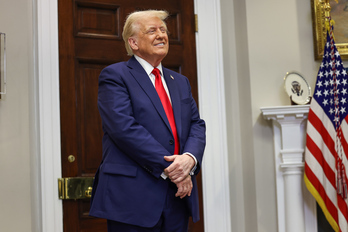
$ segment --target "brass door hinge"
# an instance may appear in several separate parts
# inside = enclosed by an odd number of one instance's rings
[[[198,16],[199,15],[195,14],[195,32],[198,32]]]
[[[70,199],[79,199],[90,198],[91,196],[94,177],[69,177],[67,178],[59,178],[58,181],[58,191],[59,199],[65,199],[63,200]]]

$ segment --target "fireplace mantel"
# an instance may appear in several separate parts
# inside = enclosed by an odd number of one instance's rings
[[[263,107],[260,109],[265,120],[272,120],[274,149],[276,185],[278,226],[278,232],[317,232],[316,202],[305,187],[303,179],[304,163],[304,156],[307,118],[309,109],[309,105],[295,105],[293,106]]]

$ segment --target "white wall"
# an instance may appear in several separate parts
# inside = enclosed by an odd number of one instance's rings
[[[250,80],[249,61],[247,37],[246,8],[245,1],[230,1],[226,0],[221,2],[223,50],[225,82],[226,108],[227,127],[228,135],[229,168],[231,211],[231,224],[232,231],[257,231],[257,224],[255,184],[254,159],[252,143],[252,131],[251,108]]]
[[[228,135],[228,140],[232,221],[232,231],[256,231],[260,232],[277,231],[277,223],[275,173],[273,138],[270,122],[263,120],[259,107],[290,105],[290,101],[283,87],[283,78],[288,71],[297,71],[303,74],[311,86],[313,92],[320,61],[314,61],[314,52],[312,30],[312,21],[310,1],[296,0],[297,1],[257,0],[221,0],[221,4],[225,83]]]
[[[31,231],[31,188],[30,151],[31,149],[29,135],[30,131],[29,114],[30,114],[29,103],[31,89],[30,88],[32,76],[32,10],[31,1],[25,0],[2,0],[0,3],[0,31],[6,33],[7,51],[7,94],[2,96],[0,103],[0,181],[1,185],[0,190],[0,231]]]
[[[264,121],[260,114],[260,107],[271,106],[289,105],[290,101],[284,90],[283,83],[283,78],[288,71],[297,71],[303,74],[313,88],[314,86],[319,63],[314,60],[311,13],[310,1],[296,0],[298,1],[282,1],[268,0],[264,1],[246,0],[247,10],[247,23],[250,71],[251,106],[252,110],[253,142],[255,165],[255,174],[257,206],[258,232],[276,231],[277,225],[275,219],[277,216],[276,206],[275,171],[274,156],[272,131],[269,123]]]

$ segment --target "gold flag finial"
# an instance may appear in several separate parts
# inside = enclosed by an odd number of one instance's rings
[[[328,22],[329,19],[331,10],[330,1],[331,0],[325,0],[324,9],[325,13],[325,17]]]
[[[331,11],[330,0],[326,0],[322,1],[322,6],[325,13],[325,27],[327,31],[330,31],[331,25],[332,27],[335,23],[333,19],[331,17]]]

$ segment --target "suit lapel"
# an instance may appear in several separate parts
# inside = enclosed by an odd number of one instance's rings
[[[144,91],[148,96],[152,102],[157,111],[167,126],[170,131],[170,125],[159,97],[156,90],[153,85],[147,74],[138,61],[133,57],[127,62],[127,65],[130,69],[130,73],[139,84]]]

